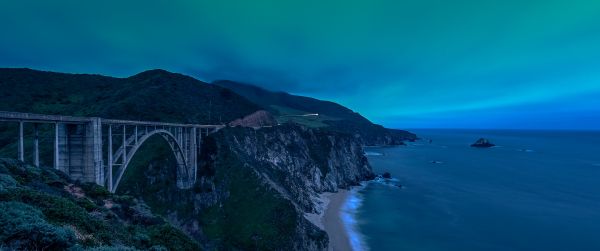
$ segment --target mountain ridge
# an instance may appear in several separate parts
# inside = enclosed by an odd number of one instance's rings
[[[412,141],[416,139],[416,135],[404,130],[392,129],[384,128],[383,126],[375,124],[360,114],[350,109],[332,101],[320,100],[315,98],[290,94],[282,91],[270,91],[255,85],[226,80],[218,80],[211,83],[231,90],[257,104],[276,115],[281,123],[290,121],[311,127],[325,127],[331,130],[353,135],[361,140],[364,145],[401,145],[405,141]]]

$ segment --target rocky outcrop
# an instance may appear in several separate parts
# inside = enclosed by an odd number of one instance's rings
[[[373,173],[361,146],[352,136],[318,129],[311,129],[291,124],[269,128],[265,128],[257,131],[240,128],[231,128],[224,131],[220,136],[221,143],[233,151],[238,157],[243,158],[248,167],[254,170],[277,191],[290,200],[303,212],[315,212],[314,198],[321,192],[336,192],[338,188],[347,188],[360,182],[374,177]]]
[[[475,143],[471,144],[471,147],[486,148],[492,147],[495,146],[495,145],[491,143],[488,139],[483,138],[479,138]]]
[[[277,125],[277,121],[273,115],[268,112],[263,110],[259,110],[242,118],[237,119],[229,123],[230,126],[256,127],[273,126]]]

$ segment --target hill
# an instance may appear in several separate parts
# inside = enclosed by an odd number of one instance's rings
[[[81,116],[97,116],[106,118],[186,123],[221,124],[226,123],[256,111],[259,107],[246,99],[224,88],[208,84],[190,77],[161,70],[152,70],[143,72],[127,78],[117,78],[98,75],[82,74],[70,74],[40,71],[28,69],[5,69],[0,69],[0,96],[2,100],[0,104],[0,110],[10,111]]]
[[[359,114],[343,106],[333,102],[320,100],[308,97],[294,95],[283,92],[275,92],[263,89],[259,87],[247,84],[224,80],[212,82],[213,84],[227,88],[255,103],[261,106],[275,115],[280,123],[288,122],[289,121],[311,127],[321,127],[340,132],[347,133],[354,135],[362,141],[364,145],[391,145],[402,144],[402,141],[416,139],[416,135],[406,131],[393,129],[388,129],[373,123]]]

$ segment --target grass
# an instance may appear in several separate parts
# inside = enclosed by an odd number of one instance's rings
[[[298,110],[291,108],[282,106],[274,105],[269,106],[277,111],[279,115],[275,117],[280,124],[287,123],[296,123],[305,126],[313,128],[319,128],[328,127],[329,125],[323,122],[326,121],[339,120],[338,118],[332,117],[325,115],[320,114],[317,116],[300,116],[302,115],[314,113],[315,112],[310,112]]]

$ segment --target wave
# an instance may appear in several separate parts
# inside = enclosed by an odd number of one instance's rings
[[[364,239],[364,235],[358,231],[358,223],[357,216],[358,210],[362,204],[363,198],[359,191],[366,187],[367,183],[362,183],[360,187],[355,187],[350,190],[347,198],[344,204],[340,213],[348,237],[353,251],[365,251],[369,250]]]
[[[517,151],[524,152],[534,152],[534,150],[528,149],[517,149]]]
[[[378,152],[373,152],[365,151],[364,155],[367,156],[383,156],[383,154]]]

